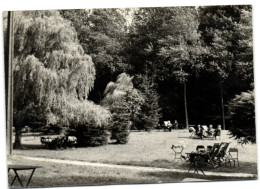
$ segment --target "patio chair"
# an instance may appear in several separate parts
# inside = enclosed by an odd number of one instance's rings
[[[182,153],[184,149],[185,148],[181,145],[177,145],[179,146],[172,145],[171,149],[174,151],[174,157],[173,161],[177,159],[180,159],[182,161],[184,160],[182,159],[183,157]]]
[[[222,163],[224,163],[226,158],[227,158],[228,154],[227,156],[227,150],[229,146],[230,142],[222,142],[218,147],[218,143],[215,143],[211,152],[207,153],[209,154],[209,164],[213,166],[214,167],[218,167],[222,165]],[[214,147],[215,145],[215,149]]]
[[[226,162],[229,162],[231,167],[231,161],[235,162],[234,163],[234,168],[235,166],[236,162],[239,168],[238,152],[238,149],[236,148],[230,148],[228,152],[228,157],[226,158],[225,165],[226,167]]]
[[[211,151],[207,152],[207,158],[208,156],[207,163],[208,164],[214,167],[217,167],[217,156],[219,155],[221,148],[223,144],[224,143],[214,143],[214,144]]]
[[[220,166],[223,162],[225,162],[228,157],[228,148],[231,142],[225,142],[221,143],[223,144],[218,155],[217,156],[218,162]]]
[[[206,150],[204,145],[199,145],[196,147],[196,151],[199,152],[205,152]]]
[[[212,151],[213,147],[214,146],[208,145],[207,148],[207,152],[208,152]]]

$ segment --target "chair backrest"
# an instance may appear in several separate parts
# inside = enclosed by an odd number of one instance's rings
[[[181,145],[179,145],[175,146],[177,145],[172,145],[171,149],[175,152],[182,152],[184,149],[185,148]]]
[[[220,156],[218,157],[225,157],[227,155],[227,151],[230,144],[230,142],[224,142],[221,144],[223,144],[220,150],[218,155]]]
[[[238,158],[238,149],[236,148],[229,148],[228,153],[229,151],[229,155],[230,155],[234,158]],[[233,156],[235,152],[236,156],[236,157]],[[233,155],[232,156],[232,154],[233,154]]]
[[[208,153],[209,152],[212,151],[213,147],[213,146],[208,145],[207,148]]]
[[[210,151],[209,155],[212,156],[216,156],[219,152],[222,145],[222,143],[218,144],[220,143],[214,143],[214,144],[211,151]]]
[[[196,147],[196,151],[199,152],[204,152],[205,150],[205,146],[201,145],[199,145]]]
[[[206,125],[202,125],[204,126],[201,126],[204,131],[208,131],[208,127]]]
[[[164,121],[164,125],[167,126],[171,124],[171,122],[169,121]]]

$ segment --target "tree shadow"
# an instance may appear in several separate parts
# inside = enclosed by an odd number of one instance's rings
[[[206,181],[229,181],[248,180],[254,180],[258,178],[250,178],[232,177],[216,176],[206,175],[202,175],[204,174],[200,173],[201,174],[195,173],[190,172],[189,174],[187,170],[187,173],[182,173],[166,171],[164,172],[156,172],[150,171],[152,172],[140,172],[139,175],[145,177],[152,177],[159,178],[163,179],[162,182],[173,182],[175,181],[184,182],[183,180],[186,178],[191,178],[202,179]]]

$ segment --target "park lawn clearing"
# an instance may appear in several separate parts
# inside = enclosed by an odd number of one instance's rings
[[[67,163],[55,163],[51,161],[35,161],[30,159],[22,158],[18,156],[12,156],[8,158],[9,163],[16,164],[28,164],[33,165],[42,166],[42,168],[38,168],[36,171],[29,187],[44,187],[67,186],[109,185],[124,184],[137,184],[160,183],[167,183],[182,182],[186,178],[190,178],[201,179],[209,181],[217,181],[238,180],[245,179],[249,180],[254,178],[229,177],[221,176],[213,176],[197,174],[187,173],[183,173],[168,171],[163,171],[135,169],[128,169],[116,167],[88,166],[78,165]],[[20,178],[24,181],[28,177],[29,173],[22,172],[22,177]],[[9,172],[9,184],[14,176],[14,172]],[[14,187],[19,187],[19,185],[16,181]]]
[[[33,149],[14,150],[14,155],[50,158],[54,159],[75,160],[90,162],[104,163],[111,164],[124,165],[165,168],[188,169],[189,165],[180,161],[181,160],[173,161],[174,153],[171,149],[171,145],[184,145],[184,149],[183,154],[195,151],[197,145],[212,145],[217,142],[231,142],[230,146],[238,148],[239,152],[240,167],[223,167],[207,170],[212,172],[243,173],[248,173],[257,174],[257,150],[256,145],[244,145],[246,146],[237,145],[237,142],[228,135],[228,131],[222,131],[222,136],[220,141],[209,139],[203,139],[205,140],[189,138],[190,134],[187,130],[173,130],[172,132],[154,131],[149,133],[147,132],[131,132],[130,134],[129,143],[122,145],[111,144],[99,147],[77,148],[62,150],[54,150],[42,149],[39,137],[24,137],[23,142],[24,146],[28,145],[38,147]]]

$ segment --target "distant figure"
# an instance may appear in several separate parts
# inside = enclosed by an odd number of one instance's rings
[[[25,132],[28,133],[29,133],[30,129],[28,126],[25,126]]]
[[[212,125],[209,125],[208,134],[208,136],[213,137],[214,136],[214,132],[215,132]]]
[[[172,125],[170,121],[164,121],[165,129],[169,130],[170,132],[172,128]]]
[[[214,135],[216,140],[219,140],[221,136],[221,125],[218,125],[216,130],[215,131]]]
[[[197,136],[200,132],[201,134],[201,125],[198,125],[196,131]]]
[[[189,127],[189,131],[191,134],[190,138],[192,138],[196,133],[196,129],[193,127]]]
[[[201,126],[202,125],[198,125],[196,133],[202,140],[203,137],[203,130]]]
[[[177,120],[175,120],[173,126],[174,129],[178,129],[178,124]]]

